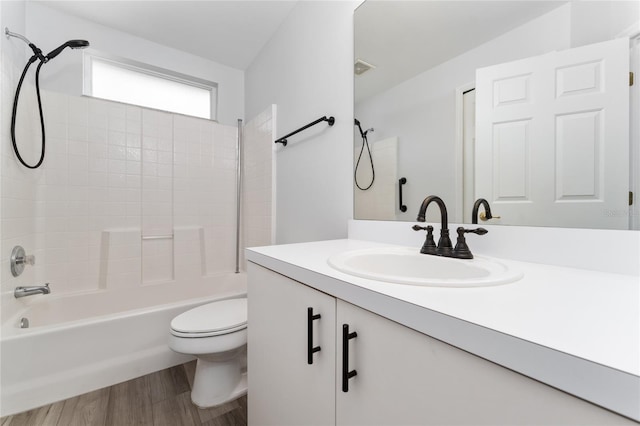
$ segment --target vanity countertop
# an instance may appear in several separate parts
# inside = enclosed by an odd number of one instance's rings
[[[504,285],[475,288],[456,288],[428,287],[387,283],[357,277],[340,272],[328,265],[327,260],[330,256],[344,251],[385,246],[390,244],[348,239],[251,248],[247,250],[247,259],[312,287],[518,372],[636,420],[640,422],[640,277],[633,275],[616,274],[509,260],[504,262],[522,271],[525,275],[521,280]]]

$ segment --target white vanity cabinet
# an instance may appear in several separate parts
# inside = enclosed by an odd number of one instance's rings
[[[638,424],[632,421],[375,314],[321,292],[256,264],[248,263],[249,334],[248,351],[249,387],[249,424],[254,425],[483,425],[581,425]],[[345,372],[356,371],[356,375],[348,379],[348,392],[343,391],[344,362],[343,331],[344,324],[356,336],[348,340],[348,365]],[[313,336],[311,347],[320,346],[322,350],[312,353],[312,364],[308,364],[309,348],[309,321]],[[320,319],[309,319],[308,308],[321,315]]]
[[[322,426],[335,424],[335,407],[334,374],[336,366],[335,327],[336,299],[267,269],[248,262],[248,295],[248,354],[248,365],[252,372],[248,376],[252,395],[248,413],[251,424],[263,426],[302,425],[315,425]],[[308,308],[313,309],[313,315],[322,315],[319,319],[311,320],[313,335],[312,346],[322,349],[312,354],[312,364],[308,364]]]

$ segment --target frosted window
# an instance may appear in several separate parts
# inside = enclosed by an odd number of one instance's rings
[[[88,94],[95,97],[193,116],[209,119],[215,119],[215,105],[216,87],[208,87],[169,75],[163,75],[157,72],[94,57],[90,57],[89,77]]]

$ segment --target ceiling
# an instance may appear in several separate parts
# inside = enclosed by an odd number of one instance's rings
[[[377,67],[356,77],[356,103],[400,83],[482,44],[566,3],[562,1],[531,0],[527,1],[492,1],[474,0],[468,1],[366,1],[356,10],[354,19],[355,57]]]
[[[436,1],[369,1],[362,4],[354,13],[356,57],[375,65],[376,69],[356,78],[356,101],[379,91],[381,87],[390,87],[429,69],[556,7],[565,1],[530,0],[526,1]],[[246,70],[296,4],[296,0],[30,0],[72,15],[157,43],[184,51],[241,70]]]
[[[151,41],[187,52],[238,69],[245,70],[276,31],[295,5],[297,0],[261,0],[257,1],[241,0],[182,1],[170,0],[113,0],[109,1],[93,0],[33,0],[33,1],[72,15]]]

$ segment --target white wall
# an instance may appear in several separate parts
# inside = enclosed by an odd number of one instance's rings
[[[352,218],[353,98],[353,11],[360,2],[344,1],[338,2],[304,1],[298,4],[246,72],[245,81],[246,98],[245,103],[247,117],[252,118],[271,104],[278,104],[277,135],[284,135],[322,116],[335,116],[336,122],[332,128],[322,123],[291,138],[287,147],[279,147],[277,151],[276,242],[283,243],[340,238],[347,236],[347,219]]]
[[[7,38],[4,34],[4,27],[8,28],[12,32],[23,34],[25,32],[26,24],[25,9],[24,2],[18,1],[2,1],[0,4],[0,22],[2,26],[2,37],[0,37],[0,45],[3,54],[2,63],[4,68],[11,64],[21,68],[25,64],[21,63],[25,60],[25,49],[26,45],[24,43],[18,44],[11,42],[12,38]],[[6,62],[8,59],[9,63]]]
[[[576,47],[608,40],[618,37],[624,31],[630,28],[640,29],[640,1],[574,1],[571,5],[571,47]]]
[[[244,118],[244,72],[194,55],[171,48],[64,13],[35,2],[26,2],[26,36],[46,54],[66,41],[72,39],[87,39],[91,44],[91,48],[102,52],[145,63],[162,68],[218,83],[218,122],[235,126],[238,118]],[[82,53],[68,49],[42,68],[41,75],[41,88],[79,96],[82,92]]]

